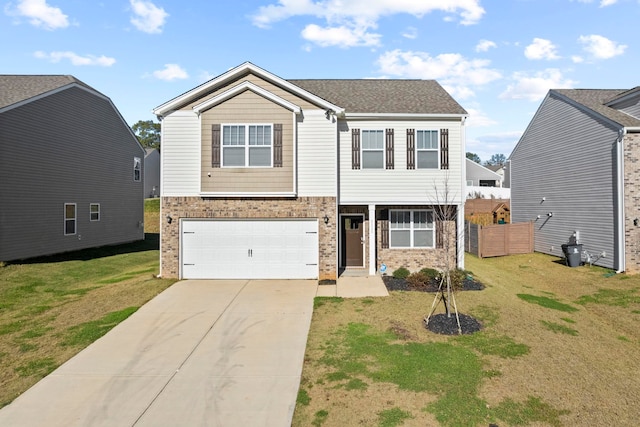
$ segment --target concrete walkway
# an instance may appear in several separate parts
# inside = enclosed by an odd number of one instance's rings
[[[314,298],[318,287],[316,281],[183,281],[175,284],[141,308],[128,319],[35,385],[0,412],[0,426],[22,427],[121,426],[290,426],[299,384]]]

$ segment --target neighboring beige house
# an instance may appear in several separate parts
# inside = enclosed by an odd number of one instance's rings
[[[143,173],[144,151],[133,133],[109,98],[72,76],[64,75],[0,75],[0,261],[10,261],[100,246],[117,244],[144,239]]]
[[[636,272],[640,270],[640,201],[638,197],[640,182],[640,86],[630,90],[620,89],[572,89],[550,90],[510,156],[511,214],[512,222],[534,221],[536,251],[562,256],[561,245],[575,237],[584,248],[583,260],[620,271]]]
[[[462,236],[465,198],[464,125],[468,113],[434,80],[286,80],[252,64],[247,62],[161,105],[153,111],[162,122],[161,275],[165,277],[196,278],[304,278],[335,279],[343,269],[358,269],[374,275],[384,264],[390,272],[403,265],[413,271],[426,266],[438,267],[444,251],[442,241],[446,229],[451,237]],[[446,201],[456,209],[456,220],[444,225],[434,220],[433,204],[443,201],[445,185],[449,191]],[[463,245],[460,240],[452,255],[463,267]]]

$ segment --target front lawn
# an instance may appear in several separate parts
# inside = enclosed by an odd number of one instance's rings
[[[492,423],[501,426],[526,425],[547,426],[602,425],[635,425],[640,417],[640,383],[637,379],[640,348],[640,276],[612,275],[610,271],[595,267],[568,268],[549,255],[533,254],[481,260],[467,254],[465,267],[487,287],[480,291],[461,291],[456,296],[459,312],[472,315],[483,323],[483,330],[472,335],[456,336],[437,335],[425,329],[422,322],[433,301],[433,293],[393,291],[389,297],[357,299],[317,298],[307,348],[293,426],[486,426]]]
[[[89,250],[4,265],[0,265],[0,369],[0,407],[6,405],[39,380],[134,312],[141,306],[175,281],[157,279],[159,265],[158,234],[147,234],[145,241],[124,245]],[[145,218],[146,226],[152,226],[158,215],[153,218]]]

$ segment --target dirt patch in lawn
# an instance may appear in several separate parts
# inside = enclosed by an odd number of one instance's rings
[[[640,415],[640,384],[637,380],[637,356],[640,350],[640,276],[611,275],[610,271],[594,267],[570,268],[555,262],[555,258],[539,254],[530,254],[483,260],[467,255],[466,267],[486,288],[480,292],[457,292],[456,297],[459,310],[480,320],[484,327],[479,333],[460,337],[435,334],[424,328],[423,319],[431,307],[433,293],[391,290],[389,297],[346,300],[334,299],[324,304],[316,304],[309,337],[301,387],[308,399],[297,405],[293,426],[380,425],[383,416],[402,413],[404,426],[442,425],[447,426],[528,425],[537,426],[636,425]],[[448,372],[443,366],[464,373],[464,378],[452,376],[441,384],[433,371]],[[388,355],[396,356],[398,369],[419,380],[415,383],[392,371]],[[437,358],[437,353],[451,355],[443,360]],[[429,387],[421,388],[420,383],[431,383]]]

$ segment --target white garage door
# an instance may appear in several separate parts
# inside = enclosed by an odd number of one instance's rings
[[[318,220],[182,220],[181,225],[181,259],[182,277],[189,279],[316,279],[318,275]]]

